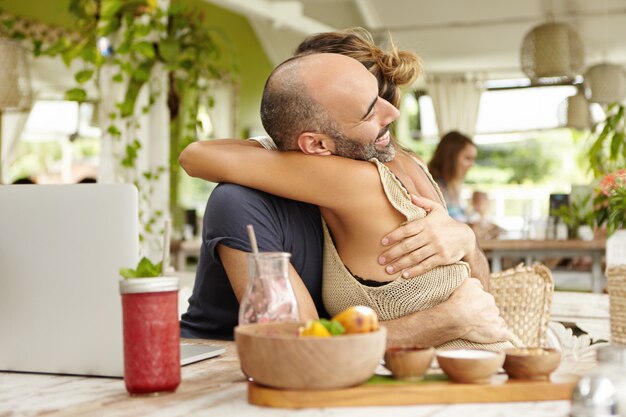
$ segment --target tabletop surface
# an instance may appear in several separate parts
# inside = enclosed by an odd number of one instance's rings
[[[576,239],[564,240],[521,240],[513,239],[509,240],[505,239],[495,239],[493,240],[480,240],[479,243],[480,248],[485,251],[494,250],[551,250],[577,250],[604,251],[606,246],[606,241],[602,239],[586,241]]]
[[[351,407],[295,410],[258,407],[248,404],[246,397],[247,384],[240,370],[234,342],[214,341],[203,342],[226,347],[226,353],[214,358],[190,365],[182,368],[182,382],[176,393],[153,397],[131,397],[126,393],[122,379],[14,373],[0,373],[0,416],[102,416],[229,416],[233,417],[248,416],[357,416],[362,417],[387,415],[416,417],[425,416],[506,416],[523,415],[527,417],[563,417],[569,415],[570,401],[553,401],[506,403],[369,407]]]

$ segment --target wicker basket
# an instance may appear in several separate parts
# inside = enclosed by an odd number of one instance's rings
[[[626,265],[620,265],[616,266],[611,266],[607,269],[608,283],[608,288],[610,304],[611,341],[612,344],[626,345]]]
[[[493,295],[502,316],[510,330],[527,346],[537,347],[547,345],[546,337],[551,310],[552,299],[554,290],[554,284],[551,272],[547,267],[541,264],[535,264],[530,267],[523,265],[497,273],[491,275],[489,292]]]

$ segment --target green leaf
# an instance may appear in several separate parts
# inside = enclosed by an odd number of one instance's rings
[[[341,323],[335,320],[329,320],[323,318],[319,320],[322,325],[328,330],[330,334],[334,336],[343,334],[346,332],[345,329]]]
[[[159,54],[162,59],[168,63],[172,63],[176,62],[178,55],[180,51],[180,41],[176,39],[168,38],[161,42],[157,45]]]
[[[16,20],[13,18],[7,18],[3,20],[2,19],[2,24],[6,29],[11,30],[15,24]]]
[[[42,49],[43,43],[41,40],[34,40],[33,43],[33,53],[35,57],[37,57],[41,56],[43,52],[43,47]]]
[[[101,20],[112,19],[122,7],[124,4],[124,0],[102,0],[100,7],[100,14]]]
[[[120,268],[119,273],[123,278],[133,278],[137,277],[136,274],[135,270],[130,268]]]
[[[112,81],[116,83],[119,83],[123,82],[123,75],[119,73],[112,77]]]
[[[90,48],[89,42],[90,38],[88,37],[83,37],[78,43],[74,44],[68,44],[68,48],[67,48],[61,52],[61,56],[65,64],[69,67],[71,63],[79,56],[80,56],[85,48]]]
[[[155,54],[154,45],[150,42],[142,41],[144,42],[139,42],[135,44],[134,43],[133,49],[143,56],[148,59],[152,59],[155,58]]]
[[[149,25],[137,25],[135,28],[135,36],[140,38],[143,37],[147,36],[152,31],[152,27]]]
[[[67,91],[66,90],[65,96],[65,100],[72,101],[81,102],[85,102],[87,99],[87,94],[85,90],[81,88],[74,88]]]
[[[50,56],[56,56],[62,52],[67,46],[67,39],[63,38],[60,38],[60,39],[47,49],[43,50],[43,54]]]
[[[624,133],[622,132],[615,132],[612,139],[610,147],[610,161],[614,162],[618,159],[619,153],[620,148],[624,146]]]
[[[121,136],[121,132],[116,126],[112,125],[110,125],[107,129],[107,133],[115,137],[119,137]]]
[[[157,264],[153,264],[147,257],[142,257],[138,264],[136,269],[124,268],[120,268],[119,272],[122,277],[127,278],[140,278],[157,277],[162,275],[161,271],[162,269],[162,261]]]
[[[83,84],[91,79],[95,71],[91,70],[82,70],[75,74],[75,79],[79,84]]]

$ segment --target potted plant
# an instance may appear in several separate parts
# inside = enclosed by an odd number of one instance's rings
[[[593,240],[593,228],[596,221],[596,217],[593,209],[590,203],[591,199],[591,195],[587,195],[570,202],[570,204],[561,206],[557,209],[551,211],[551,216],[559,217],[568,228],[568,237],[571,239],[581,238],[585,240]]]

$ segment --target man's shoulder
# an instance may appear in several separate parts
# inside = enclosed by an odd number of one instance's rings
[[[233,200],[246,200],[250,199],[261,200],[277,200],[279,197],[251,188],[235,184],[227,183],[219,183],[211,193],[208,201]]]
[[[227,207],[231,209],[235,207],[249,206],[251,205],[259,207],[273,207],[277,210],[288,210],[292,208],[300,210],[305,206],[310,206],[310,204],[284,198],[258,190],[239,185],[228,183],[220,183],[212,192],[209,198],[208,206],[213,207]]]

